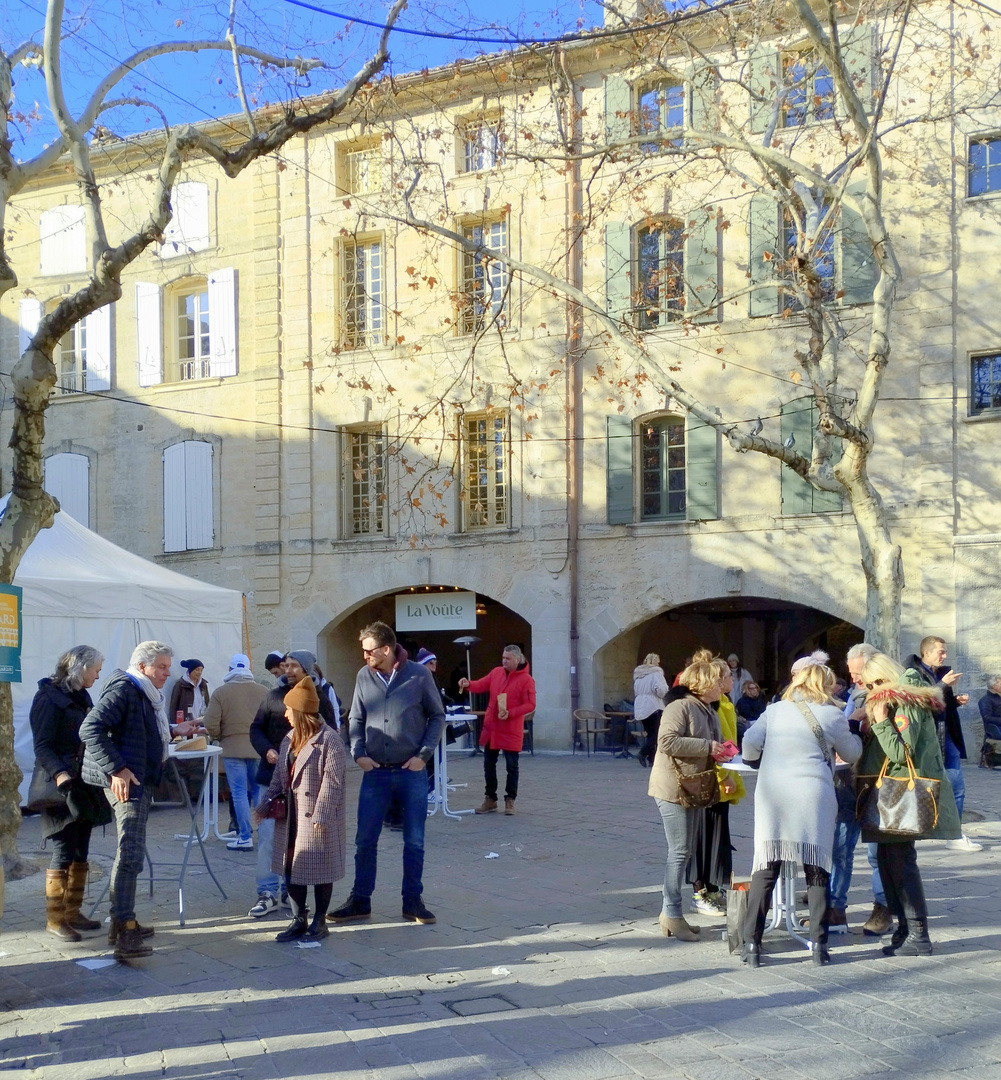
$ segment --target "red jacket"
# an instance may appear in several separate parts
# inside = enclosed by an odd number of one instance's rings
[[[496,667],[484,677],[469,683],[469,690],[474,693],[489,692],[489,700],[479,741],[481,745],[497,750],[521,751],[523,742],[525,716],[536,709],[536,692],[534,680],[531,676],[527,661],[524,666],[509,674],[503,667]],[[507,694],[507,719],[501,720],[498,716],[497,696],[500,692]]]

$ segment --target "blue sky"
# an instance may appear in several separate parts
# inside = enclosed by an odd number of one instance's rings
[[[248,92],[257,104],[286,100],[291,93],[308,94],[339,85],[373,50],[379,31],[348,21],[356,17],[379,21],[388,9],[383,3],[365,4],[355,0],[305,0],[335,14],[307,10],[289,0],[260,0],[252,5],[237,0],[237,40],[279,55],[319,56],[332,64],[332,70],[299,81],[291,90],[276,74],[244,68]],[[68,99],[76,111],[108,69],[138,49],[165,40],[224,38],[229,9],[228,1],[171,3],[112,0],[68,0],[64,25],[63,67]],[[488,37],[549,38],[600,24],[603,10],[590,0],[566,0],[553,10],[538,6],[537,0],[499,0],[475,6],[462,0],[412,0],[398,26],[417,32]],[[229,53],[204,54],[151,61],[129,76],[112,96],[140,97],[162,109],[170,121],[195,120],[239,111]],[[487,52],[502,51],[505,46],[446,38],[395,34],[391,42],[391,71],[400,74]],[[42,79],[36,71],[18,67],[15,72],[15,104],[21,116],[13,133],[17,158],[28,157],[53,136]],[[0,43],[7,51],[26,39],[41,40],[45,0],[6,0]],[[118,135],[161,125],[155,108],[125,105],[103,119]]]

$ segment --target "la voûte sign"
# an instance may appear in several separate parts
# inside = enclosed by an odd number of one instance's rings
[[[425,593],[416,592],[396,595],[396,631],[462,630],[476,629],[476,597],[474,592],[436,592]]]

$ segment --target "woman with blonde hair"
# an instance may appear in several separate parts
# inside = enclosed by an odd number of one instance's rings
[[[642,663],[634,669],[633,678],[634,699],[633,714],[636,720],[642,723],[646,734],[646,739],[637,757],[642,767],[647,767],[652,764],[656,749],[657,730],[669,688],[658,654],[651,652],[646,655]]]
[[[835,754],[852,764],[862,753],[862,740],[851,732],[840,707],[831,698],[836,676],[826,664],[810,656],[796,662],[792,679],[781,700],[770,705],[755,724],[744,734],[743,761],[760,767],[755,792],[754,857],[744,933],[744,959],[752,968],[760,964],[761,940],[776,881],[786,861],[801,864],[806,875],[813,963],[828,964],[827,898],[837,806],[833,775]]]
[[[663,889],[663,905],[659,920],[663,934],[688,942],[698,940],[698,928],[687,923],[683,916],[681,889],[690,853],[690,839],[696,810],[682,785],[683,780],[699,782],[709,773],[709,779],[715,784],[713,753],[723,753],[718,720],[710,705],[720,694],[718,673],[710,663],[692,663],[680,674],[678,686],[670,691],[660,721],[657,750],[651,770],[648,792],[655,800],[662,819],[668,848]],[[709,801],[717,801],[718,788],[714,796],[710,790]]]
[[[259,820],[270,814],[277,799],[285,799],[285,820],[277,819],[271,871],[284,875],[293,916],[289,926],[275,937],[282,943],[304,937],[312,941],[328,936],[326,913],[331,898],[333,882],[345,876],[346,829],[344,803],[346,756],[343,740],[320,718],[320,700],[314,682],[308,675],[296,684],[284,697],[285,715],[292,727],[281,743],[271,782],[255,813]],[[313,884],[315,905],[313,921],[307,925],[307,887]]]
[[[944,763],[935,725],[935,712],[944,712],[945,704],[940,688],[923,686],[916,670],[905,669],[885,653],[876,653],[865,665],[860,676],[866,689],[867,738],[858,777],[877,776],[886,761],[889,777],[908,776],[908,753],[918,776],[940,780],[937,823],[921,835],[887,834],[863,824],[862,841],[877,844],[877,864],[889,907],[898,922],[890,943],[882,950],[885,955],[928,955],[933,951],[927,928],[927,908],[914,842],[918,839],[959,839],[961,832],[959,817]]]
[[[720,793],[719,803],[696,811],[693,822],[692,851],[686,879],[693,884],[694,892],[691,907],[693,911],[714,916],[725,914],[726,904],[723,889],[729,885],[732,874],[732,847],[729,824],[729,809],[731,804],[740,801],[747,792],[740,774],[725,769],[717,762],[716,769]],[[720,698],[711,705],[718,719],[722,740],[737,744],[736,712],[729,697],[733,684],[729,665],[719,657],[710,661],[720,680]]]

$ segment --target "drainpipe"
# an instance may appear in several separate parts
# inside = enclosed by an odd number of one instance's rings
[[[583,311],[578,303],[568,300],[566,317],[567,329],[566,430],[567,450],[566,454],[568,513],[569,631],[571,712],[579,707],[579,625],[579,554],[578,550],[579,514],[583,483],[582,347],[583,337]],[[583,200],[579,154],[582,139],[580,90],[569,72],[565,49],[559,47],[557,57],[566,92],[566,141],[571,160],[567,178],[567,233],[569,241],[566,258],[566,280],[577,290],[583,289],[583,254],[582,250]]]

